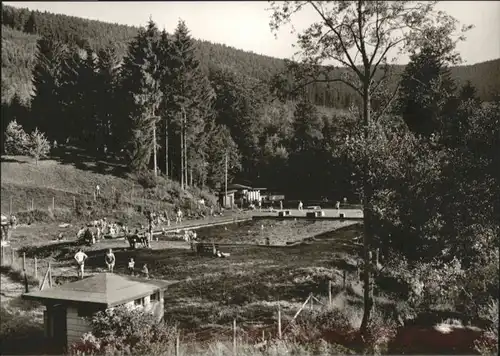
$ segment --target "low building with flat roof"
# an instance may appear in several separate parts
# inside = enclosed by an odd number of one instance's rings
[[[39,302],[46,306],[44,313],[45,334],[51,344],[62,350],[69,350],[70,345],[79,340],[87,332],[91,331],[90,322],[87,318],[92,316],[96,313],[107,309],[124,305],[131,307],[142,306],[145,312],[151,312],[159,319],[163,318],[164,306],[164,293],[168,286],[176,283],[176,281],[169,281],[139,278],[138,277],[118,275],[113,273],[102,273],[70,283],[38,291],[23,294],[22,298]]]

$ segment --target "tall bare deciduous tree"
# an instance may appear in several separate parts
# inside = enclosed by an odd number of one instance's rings
[[[464,38],[463,33],[471,27],[464,27],[457,32],[457,20],[443,12],[436,10],[437,1],[356,1],[297,1],[271,2],[271,30],[276,31],[284,25],[290,23],[294,15],[300,12],[307,12],[314,21],[298,35],[296,59],[287,62],[287,78],[279,78],[275,83],[288,94],[299,92],[305,87],[311,84],[321,82],[325,83],[340,82],[351,88],[361,99],[362,107],[359,111],[363,126],[364,138],[367,142],[370,138],[370,124],[378,120],[385,112],[397,94],[397,87],[388,93],[385,84],[391,75],[390,64],[400,55],[406,53],[414,53],[426,43],[432,42],[436,46],[447,47]],[[363,158],[364,171],[362,176],[364,213],[363,261],[366,267],[363,275],[364,295],[364,311],[360,332],[363,337],[366,333],[373,304],[371,289],[370,259],[373,236],[371,225],[373,187],[371,183],[370,158],[366,153]],[[371,108],[372,101],[376,98],[379,104],[376,112]],[[333,64],[345,67],[343,71],[333,71]],[[291,76],[293,80],[293,85],[288,84]]]

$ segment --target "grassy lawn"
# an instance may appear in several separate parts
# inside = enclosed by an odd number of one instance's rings
[[[222,226],[212,228],[210,240],[218,235],[218,242],[226,242],[221,249],[231,255],[227,258],[217,258],[195,255],[184,241],[174,241],[162,240],[153,242],[153,249],[129,250],[126,242],[122,240],[107,240],[85,249],[89,259],[86,265],[88,273],[103,271],[103,258],[107,248],[113,248],[117,259],[115,273],[126,273],[126,264],[129,258],[133,257],[139,270],[144,263],[148,264],[151,277],[180,281],[168,289],[165,297],[166,319],[201,338],[230,334],[232,320],[236,318],[241,327],[249,329],[266,325],[272,328],[276,324],[278,300],[282,311],[282,318],[284,323],[289,321],[311,292],[325,305],[328,300],[328,283],[332,280],[334,303],[342,308],[348,304],[360,310],[353,317],[353,324],[359,324],[361,316],[362,292],[352,263],[358,248],[352,244],[352,239],[362,233],[359,226],[347,226],[335,231],[325,232],[339,222],[274,221],[273,220],[242,223],[227,230]],[[56,284],[76,280],[76,271],[72,263],[73,256],[79,246],[74,242],[24,248],[28,259],[38,255],[39,261],[58,261],[53,273]],[[297,240],[300,235],[309,234],[315,236],[307,241],[289,246],[278,245],[272,246],[242,244],[242,237],[234,233],[238,231],[245,236],[249,229],[260,235],[258,241],[268,236],[285,236],[295,229],[292,239]],[[380,295],[378,302],[393,305],[392,301]],[[347,273],[347,288],[343,288],[343,270]],[[208,232],[199,231],[199,237]],[[265,224],[264,229],[259,228],[261,224]],[[322,304],[316,302],[317,309]]]

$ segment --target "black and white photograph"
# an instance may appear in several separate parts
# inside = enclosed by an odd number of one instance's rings
[[[0,355],[110,355],[201,356],[454,355],[498,355],[500,211],[500,1],[335,1],[2,1],[1,48],[1,208]]]

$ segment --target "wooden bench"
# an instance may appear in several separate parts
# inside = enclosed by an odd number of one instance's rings
[[[306,214],[306,217],[310,218],[314,218],[321,217],[325,216],[325,215],[324,211],[315,211],[311,212],[307,212]]]
[[[282,210],[284,211],[279,211],[278,214],[278,216],[282,217],[286,216],[290,216],[291,214],[290,210]]]
[[[215,254],[215,250],[218,250],[219,248],[218,244],[194,242],[195,243],[193,243],[196,254],[201,255],[209,255],[214,256]]]

